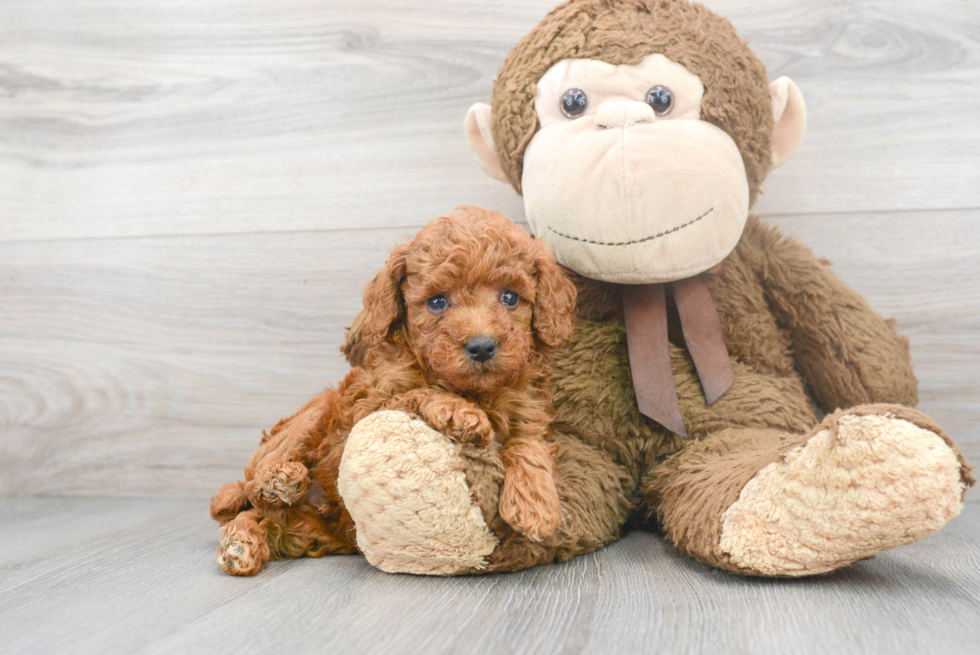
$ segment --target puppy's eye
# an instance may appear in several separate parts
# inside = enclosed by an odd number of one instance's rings
[[[664,116],[671,112],[674,104],[674,98],[672,92],[668,87],[661,85],[656,85],[647,92],[645,100],[652,108],[657,116]]]
[[[588,107],[588,98],[585,92],[577,88],[573,88],[565,91],[560,101],[560,107],[562,112],[566,117],[574,119],[583,115]]]
[[[445,296],[439,295],[431,298],[426,301],[426,305],[431,312],[438,313],[444,311],[448,306],[448,300]]]
[[[506,290],[502,292],[500,298],[501,302],[508,308],[515,308],[518,304],[520,300],[519,296],[514,291]]]

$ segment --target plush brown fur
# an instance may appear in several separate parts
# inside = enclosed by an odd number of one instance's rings
[[[504,475],[498,507],[503,520],[535,542],[550,536],[558,526],[559,503],[550,431],[553,414],[549,389],[551,350],[570,339],[574,323],[575,287],[543,247],[501,214],[467,207],[461,213],[437,219],[418,232],[417,238],[394,249],[384,268],[366,288],[359,325],[364,337],[363,365],[353,369],[336,390],[328,390],[267,433],[246,468],[246,480],[225,485],[212,500],[212,516],[223,523],[219,562],[226,573],[254,575],[269,558],[354,552],[354,526],[337,491],[336,478],[345,439],[356,422],[378,409],[394,409],[419,414],[429,425],[464,443],[501,446]],[[494,357],[478,363],[464,349],[473,337],[490,337],[497,343]],[[514,308],[504,306],[500,296],[505,289],[518,293],[520,300]],[[433,312],[426,300],[441,295],[447,299],[447,308]]]
[[[674,310],[668,314],[671,360],[686,431],[692,438],[686,441],[638,413],[629,366],[619,286],[578,277],[578,321],[570,343],[555,353],[552,386],[560,444],[557,466],[563,515],[569,517],[556,535],[539,543],[498,531],[502,510],[493,503],[503,471],[499,462],[473,452],[462,453],[468,464],[466,480],[489,525],[501,540],[486,570],[514,570],[587,552],[616,539],[629,514],[636,520],[658,518],[668,538],[686,553],[713,565],[753,575],[761,572],[735,567],[719,546],[722,515],[749,479],[816,431],[833,425],[834,415],[820,423],[816,413],[848,408],[849,414],[882,413],[901,417],[947,438],[927,417],[906,406],[917,402],[917,384],[911,368],[908,341],[804,247],[750,216],[740,241],[709,284],[736,375],[734,384],[715,404],[707,405]],[[701,117],[729,134],[741,150],[753,203],[771,163],[773,119],[766,70],[727,21],[701,6],[681,0],[573,0],[555,9],[512,50],[497,75],[492,100],[494,143],[504,171],[520,193],[524,150],[539,127],[533,102],[537,80],[554,64],[566,58],[593,58],[615,65],[636,63],[649,54],[660,53],[686,66],[705,83]],[[356,363],[363,352],[357,319],[344,352]],[[970,467],[954,447],[963,485],[973,484]]]
[[[561,504],[561,520],[556,531],[551,536],[535,542],[509,526],[500,515],[499,504],[505,473],[501,453],[495,449],[466,444],[460,446],[459,453],[464,464],[465,477],[474,501],[500,544],[489,557],[485,568],[470,570],[470,574],[517,570],[536,565],[565,561],[577,555],[594,551],[619,538],[621,530],[632,508],[628,499],[633,483],[626,470],[605,454],[590,447],[575,438],[556,432],[552,438],[557,450],[555,462],[559,474],[556,485]]]
[[[553,353],[554,455],[546,457],[535,444],[521,457],[529,466],[511,486],[531,499],[541,494],[539,480],[553,479],[562,517],[553,534],[537,542],[506,524],[514,509],[503,504],[509,454],[481,444],[481,439],[462,439],[457,448],[473,501],[499,542],[482,571],[512,571],[589,552],[617,539],[626,522],[658,518],[667,537],[683,551],[706,563],[751,575],[763,572],[734,565],[719,543],[722,516],[751,478],[821,430],[834,431],[841,416],[877,414],[897,417],[937,434],[956,454],[962,486],[973,484],[972,468],[938,426],[914,409],[917,383],[911,369],[908,341],[804,247],[750,217],[740,241],[709,284],[736,375],[732,387],[708,407],[675,313],[668,313],[671,362],[688,441],[639,414],[632,386],[619,286],[578,277],[578,319],[570,342]],[[505,171],[519,192],[523,152],[538,126],[532,100],[538,78],[555,63],[568,57],[600,59],[612,64],[634,64],[648,54],[661,53],[691,69],[706,84],[701,116],[731,135],[743,155],[753,201],[770,166],[773,121],[765,69],[727,23],[699,5],[678,0],[574,0],[553,11],[519,43],[500,70],[493,93],[494,139]],[[248,550],[243,571],[265,555],[261,545],[268,543],[271,555],[286,553],[346,552],[353,548],[352,527],[336,491],[336,471],[344,442],[318,425],[336,410],[330,391],[273,432],[264,448],[271,452],[286,432],[297,451],[312,453],[312,483],[298,506],[317,510],[297,515],[305,531],[292,528],[277,508],[241,512],[230,524],[225,537],[242,532],[247,536],[224,550],[230,560]],[[345,351],[352,363],[372,365],[380,342],[408,344],[413,327],[394,292],[376,295],[384,320],[376,321],[368,309],[352,325]],[[255,502],[288,497],[294,488],[292,471],[282,468],[225,486],[212,509],[224,521]],[[445,381],[457,379],[457,364],[449,356],[430,372]],[[496,431],[512,423],[500,417],[501,408],[485,412]],[[545,332],[558,314],[536,317],[536,328]],[[446,422],[450,412],[442,407],[429,419]],[[294,425],[315,425],[312,438]],[[262,459],[257,452],[249,466],[259,470]],[[482,432],[478,421],[463,431]],[[428,353],[441,352],[434,339]],[[831,414],[821,422],[816,410]]]
[[[735,384],[713,406],[706,405],[675,314],[669,315],[672,365],[685,425],[693,440],[685,441],[639,414],[635,404],[617,286],[579,278],[579,320],[571,343],[556,353],[553,386],[557,430],[578,438],[605,453],[632,473],[633,506],[639,515],[659,518],[667,537],[690,555],[719,567],[735,569],[718,550],[719,519],[748,479],[791,447],[801,444],[820,425],[813,406],[825,412],[848,407],[851,413],[888,412],[943,435],[924,415],[904,406],[916,403],[916,382],[911,369],[907,339],[896,334],[891,323],[880,317],[808,250],[751,217],[739,245],[726,260],[723,273],[708,279],[736,374]],[[967,463],[963,461],[962,477],[965,485],[974,482]],[[821,373],[827,369],[841,371],[836,377]]]
[[[665,527],[665,536],[678,545],[686,553],[702,561],[730,570],[737,570],[719,544],[721,533],[721,518],[725,511],[738,497],[745,484],[763,468],[781,457],[791,447],[802,445],[806,440],[805,436],[767,429],[728,428],[715,434],[711,439],[695,442],[679,456],[673,457],[657,468],[657,479],[645,488],[649,504],[659,507],[659,515]]]
[[[752,203],[771,164],[772,111],[765,68],[735,32],[729,21],[698,4],[668,0],[573,0],[554,9],[513,48],[498,73],[492,94],[493,136],[502,166],[515,189],[520,193],[524,150],[539,127],[533,103],[537,81],[550,67],[565,58],[594,59],[615,65],[634,65],[650,54],[659,53],[681,64],[700,77],[705,86],[701,114],[702,119],[719,127],[730,135],[741,151],[749,182]]]
[[[834,412],[805,434],[793,434],[777,430],[733,428],[723,429],[708,439],[693,443],[678,455],[670,458],[657,468],[657,478],[644,489],[650,504],[657,507],[668,538],[675,543],[686,553],[704,562],[735,572],[744,573],[719,546],[721,534],[721,519],[726,509],[736,501],[745,484],[763,468],[782,459],[791,449],[804,445],[817,432],[829,430],[836,435],[841,416],[891,415],[910,422],[940,436],[953,450],[960,462],[960,475],[965,487],[975,484],[972,469],[950,437],[936,424],[923,414],[911,408],[887,404],[871,404]]]
[[[500,543],[483,571],[509,571],[568,559],[616,540],[631,514],[636,522],[657,518],[667,537],[684,552],[708,564],[747,575],[756,572],[733,565],[718,544],[722,515],[751,477],[823,428],[833,429],[841,411],[819,422],[815,408],[828,413],[841,406],[851,415],[892,414],[938,434],[956,451],[964,485],[974,484],[970,466],[941,429],[921,413],[907,406],[916,400],[907,342],[857,294],[843,284],[812,252],[750,217],[745,233],[720,274],[709,280],[737,377],[732,388],[711,406],[707,406],[675,314],[669,314],[672,366],[689,440],[685,440],[639,414],[632,389],[619,287],[578,277],[578,320],[570,343],[554,352],[555,442],[561,446],[556,461],[564,522],[553,536],[536,543],[505,527],[498,501],[505,471],[499,455],[470,444],[461,450],[471,494]],[[850,373],[839,378],[805,376],[829,360]],[[353,330],[348,343],[349,355],[356,358],[358,338]],[[820,348],[797,348],[796,343],[821,343]]]

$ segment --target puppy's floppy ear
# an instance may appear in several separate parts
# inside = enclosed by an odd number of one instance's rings
[[[369,345],[364,337],[363,328],[367,312],[362,308],[346,331],[344,344],[341,346],[341,350],[350,365],[355,367],[363,364],[365,354]]]
[[[537,258],[536,262],[537,274],[536,300],[533,311],[533,326],[539,338],[550,347],[558,348],[571,338],[574,329],[577,289],[565,270],[558,264],[542,242],[536,241]]]
[[[404,302],[401,295],[400,287],[406,276],[406,260],[411,245],[407,243],[398,246],[392,250],[386,262],[385,266],[365,288],[363,300],[363,310],[358,316],[358,321],[364,340],[370,345],[378,345],[386,340],[392,327],[400,318],[404,308]]]

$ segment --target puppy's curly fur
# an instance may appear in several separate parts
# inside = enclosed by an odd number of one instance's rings
[[[253,575],[268,559],[355,552],[354,525],[337,490],[337,477],[345,440],[354,424],[379,409],[396,409],[419,415],[432,427],[459,441],[501,448],[505,471],[499,506],[500,517],[532,540],[542,540],[556,529],[559,519],[559,501],[555,483],[554,445],[547,440],[553,415],[549,387],[551,351],[572,337],[576,288],[542,244],[499,213],[467,206],[455,214],[432,221],[412,241],[397,246],[364,293],[364,308],[353,330],[364,338],[346,347],[362,349],[364,366],[353,368],[336,390],[328,389],[266,434],[245,469],[245,480],[224,485],[212,500],[211,515],[223,525],[217,560],[226,574]]]

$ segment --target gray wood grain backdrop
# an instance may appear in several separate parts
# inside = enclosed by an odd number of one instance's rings
[[[0,494],[206,497],[221,483],[237,477],[260,432],[346,370],[337,349],[364,285],[394,242],[461,203],[488,206],[523,221],[521,202],[509,187],[485,177],[469,154],[460,126],[469,104],[489,98],[492,77],[510,46],[552,6],[551,0],[330,0],[247,1],[9,0],[0,3]],[[775,75],[793,76],[808,100],[809,132],[794,160],[770,176],[756,211],[836,263],[837,272],[911,336],[923,407],[945,426],[976,462],[980,459],[980,8],[974,0],[900,1],[714,0],[709,5],[730,18]]]

